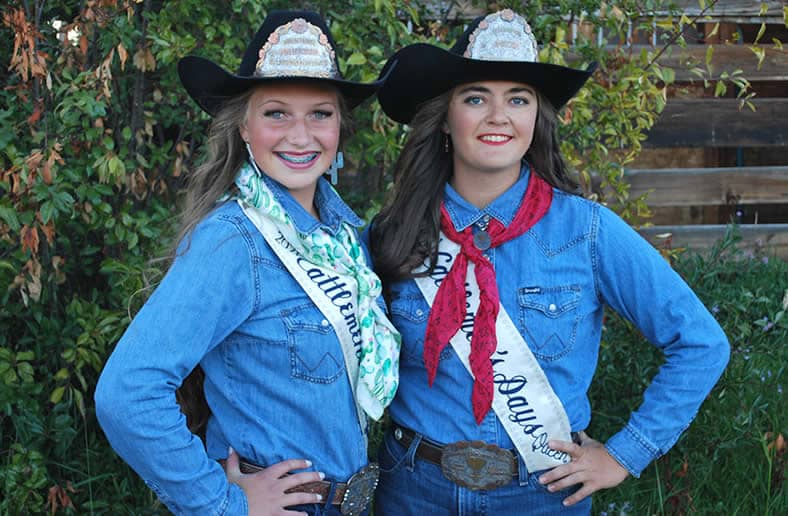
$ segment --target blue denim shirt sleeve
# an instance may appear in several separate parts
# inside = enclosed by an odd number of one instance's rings
[[[700,405],[719,378],[728,362],[730,350],[727,338],[717,322],[690,288],[657,251],[614,213],[600,206],[599,233],[593,256],[598,295],[617,312],[636,325],[648,340],[663,351],[666,360],[644,393],[642,405],[633,413],[625,427],[606,442],[607,450],[635,477],[653,460],[667,452],[694,418]]]
[[[190,433],[175,398],[175,390],[206,353],[220,342],[251,313],[255,306],[257,289],[248,246],[232,222],[209,217],[194,230],[187,248],[183,246],[162,282],[134,319],[109,359],[101,376],[95,393],[96,415],[112,447],[145,481],[173,513],[195,515],[247,514],[246,498],[241,488],[229,483],[221,466],[207,456],[201,440]]]

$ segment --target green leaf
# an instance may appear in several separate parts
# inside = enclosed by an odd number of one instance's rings
[[[758,43],[764,34],[766,29],[766,24],[762,23],[760,27],[754,42],[756,44]]]
[[[129,249],[133,249],[137,247],[139,240],[137,233],[131,232],[129,232],[127,236],[128,245]]]
[[[673,69],[671,68],[663,68],[662,71],[664,83],[671,84],[675,81],[675,73]]]
[[[366,57],[362,53],[358,52],[354,52],[347,60],[347,65],[360,65],[366,63],[367,61]]]
[[[31,361],[35,359],[35,353],[32,351],[25,351],[21,352],[16,353],[16,360],[21,362],[22,361]]]
[[[110,177],[115,178],[119,178],[125,175],[125,166],[122,160],[121,160],[116,156],[113,155],[108,162],[108,166]]]
[[[3,382],[7,385],[9,385],[17,382],[18,381],[18,377],[15,370],[13,369],[8,369],[3,375]]]
[[[40,208],[40,212],[43,224],[47,224],[54,216],[56,211],[53,203],[49,201],[45,201]]]
[[[57,386],[52,392],[49,399],[51,403],[55,404],[59,403],[62,399],[65,392],[65,386]]]
[[[765,58],[765,49],[755,46],[749,46],[750,50],[755,54],[758,59],[758,63],[757,68],[760,70],[762,64]]]
[[[19,231],[21,227],[17,217],[16,212],[12,208],[6,207],[0,207],[0,216],[8,225],[12,231]]]

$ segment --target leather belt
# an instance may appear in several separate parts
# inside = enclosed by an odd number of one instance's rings
[[[329,503],[340,506],[341,513],[346,516],[356,516],[362,513],[371,500],[378,483],[379,469],[377,463],[371,463],[359,470],[346,482],[316,481],[299,485],[286,491],[286,493],[301,492],[321,495],[324,504],[331,491],[332,483],[334,486],[334,494]],[[240,471],[245,474],[253,474],[264,470],[265,468],[240,459]],[[226,460],[219,460],[224,468]]]
[[[301,492],[321,495],[324,504],[330,492],[332,482],[323,480],[302,484],[287,490],[286,493]],[[333,505],[341,505],[345,495],[348,484],[337,482],[333,498],[329,503]],[[245,474],[253,474],[264,470],[264,468],[248,462],[241,460],[240,465],[241,472]]]
[[[442,467],[445,473],[445,466],[446,462],[444,453],[448,448],[453,452],[457,446],[463,447],[465,442],[479,448],[483,447],[494,450],[506,463],[506,467],[510,469],[513,477],[519,477],[519,465],[518,454],[516,450],[507,449],[503,449],[496,446],[478,441],[463,441],[442,446],[422,438],[415,452],[416,456],[422,459]],[[393,432],[394,437],[404,448],[409,449],[409,448],[416,436],[416,432],[410,429],[395,424]],[[581,444],[584,437],[584,432],[571,432],[572,441],[577,444]]]
[[[445,446],[438,445],[422,438],[416,451],[416,456],[422,459],[439,466],[442,465],[443,454]],[[395,439],[405,448],[408,450],[416,435],[415,431],[399,426],[395,426],[393,434]],[[501,449],[502,452],[505,452],[504,456],[511,460],[512,474],[513,478],[519,476],[517,454],[515,450]]]

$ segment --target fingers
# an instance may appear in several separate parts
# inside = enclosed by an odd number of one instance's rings
[[[547,489],[551,492],[555,492],[570,487],[579,483],[581,483],[585,480],[584,476],[580,473],[571,473],[565,475],[561,477],[556,480],[547,483]]]
[[[598,490],[613,487],[624,481],[629,474],[625,468],[613,458],[602,444],[586,436],[582,446],[561,441],[552,441],[548,443],[551,448],[569,453],[573,461],[547,472],[539,477],[539,482],[547,487],[550,492],[557,492],[572,486],[581,484],[577,492],[567,497],[564,501],[564,505],[569,506],[577,503]]]
[[[558,451],[562,451],[568,453],[573,460],[577,458],[582,452],[582,447],[574,442],[569,441],[553,440],[548,441],[548,446],[552,449]]]
[[[225,464],[225,473],[229,479],[235,479],[239,478],[242,474],[240,470],[240,464],[239,458],[237,454],[231,446],[228,450],[228,455]]]
[[[563,505],[568,507],[573,505],[581,501],[587,497],[590,496],[600,488],[592,487],[585,483],[580,489],[568,497],[563,500]]]
[[[282,505],[286,507],[298,505],[320,503],[323,501],[323,497],[319,494],[302,492],[294,492],[285,494],[282,499]]]
[[[280,485],[286,490],[305,484],[320,481],[325,478],[325,474],[321,472],[302,472],[282,477]]]

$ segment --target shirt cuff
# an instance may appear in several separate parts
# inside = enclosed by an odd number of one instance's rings
[[[650,442],[629,425],[627,425],[619,432],[611,437],[604,446],[614,459],[615,459],[634,477],[639,478],[643,470],[654,460],[662,454],[659,449]]]

